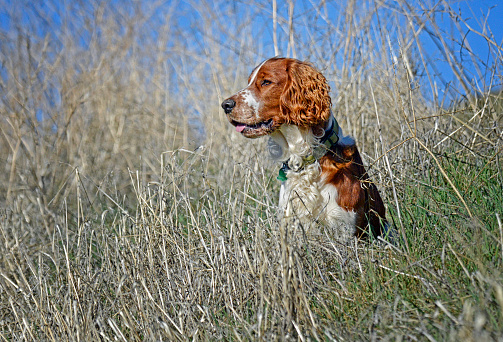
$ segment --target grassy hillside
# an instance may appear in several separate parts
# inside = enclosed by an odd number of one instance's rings
[[[501,78],[503,61],[501,44],[486,25],[489,11],[475,18],[481,29],[449,1],[420,6],[409,2],[328,1],[316,8],[301,2],[237,4],[219,3],[124,3],[120,6],[92,0],[89,4],[18,4],[1,8],[0,45],[0,211],[0,336],[2,340],[179,340],[490,341],[503,339],[503,188]],[[246,84],[246,77],[257,63],[275,53],[312,61],[331,81],[334,114],[345,131],[355,136],[364,159],[385,200],[389,219],[396,229],[396,246],[381,240],[341,247],[330,235],[330,230],[313,223],[309,228],[294,221],[277,221],[278,166],[266,158],[266,140],[245,140],[228,123],[218,103]],[[475,35],[487,41],[488,54],[472,50],[469,43]],[[426,49],[425,35],[437,43],[436,50]],[[440,65],[448,65],[452,80],[440,72]],[[257,23],[267,28],[257,31]]]

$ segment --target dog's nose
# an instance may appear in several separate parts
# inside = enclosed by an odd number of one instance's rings
[[[226,99],[228,100],[223,101],[221,105],[224,110],[226,114],[230,114],[231,113],[233,108],[235,107],[236,103],[235,101],[231,99]]]

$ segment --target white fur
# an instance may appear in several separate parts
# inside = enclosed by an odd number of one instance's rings
[[[275,159],[281,161],[285,161],[289,159],[289,167],[293,170],[298,171],[299,162],[302,162],[302,157],[309,155],[312,151],[315,142],[314,137],[310,128],[301,128],[297,126],[284,124],[280,128],[270,135],[273,142],[283,150],[280,157]]]
[[[323,182],[323,185],[320,191],[322,197],[325,205],[322,211],[322,220],[329,226],[335,229],[338,236],[346,241],[352,239],[356,232],[356,213],[353,211],[348,211],[339,206],[336,201],[338,194],[337,189],[332,184]]]
[[[310,223],[317,219],[329,227],[335,230],[336,235],[343,241],[350,241],[356,232],[356,212],[344,210],[337,204],[338,194],[336,188],[325,180],[321,173],[321,168],[318,162],[303,166],[304,157],[312,154],[316,143],[311,128],[302,128],[292,125],[283,125],[271,135],[272,143],[276,149],[281,148],[281,152],[274,155],[275,159],[282,161],[288,160],[288,165],[290,169],[287,173],[287,180],[282,183],[280,191],[279,205],[284,217],[297,217],[305,223]],[[344,137],[345,142],[349,142],[348,138]]]
[[[254,116],[258,118],[259,109],[260,107],[260,103],[253,94],[248,88],[246,88],[237,93],[243,98],[243,102],[252,110]]]

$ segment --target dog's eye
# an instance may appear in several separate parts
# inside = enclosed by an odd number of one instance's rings
[[[267,80],[263,80],[261,84],[261,86],[266,86],[272,83],[271,81]]]

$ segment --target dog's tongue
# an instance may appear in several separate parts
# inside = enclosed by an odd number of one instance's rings
[[[240,133],[245,129],[246,125],[242,124],[237,124],[236,127],[236,131]]]

